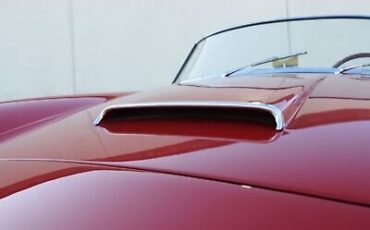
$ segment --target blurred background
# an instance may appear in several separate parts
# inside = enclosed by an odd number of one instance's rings
[[[363,0],[207,0],[49,0],[0,0],[0,101],[23,98],[101,92],[134,91],[149,89],[170,84],[192,46],[196,41],[210,33],[228,27],[263,20],[299,16],[338,14],[370,14],[370,1]]]

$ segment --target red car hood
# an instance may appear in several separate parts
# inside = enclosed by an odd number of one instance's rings
[[[368,136],[370,129],[370,82],[359,78],[346,78],[311,75],[288,75],[241,78],[227,78],[188,82],[182,86],[177,85],[154,91],[126,96],[75,114],[64,119],[21,135],[0,144],[0,159],[10,161],[50,161],[98,164],[135,169],[143,169],[157,172],[195,177],[308,196],[364,206],[370,206],[370,173],[369,166],[370,158]],[[270,127],[256,124],[221,121],[173,120],[162,121],[152,120],[124,121],[93,126],[93,121],[105,106],[136,102],[163,101],[169,100],[210,100],[257,101],[275,105],[284,110],[287,126],[282,132],[278,132]],[[15,192],[5,186],[0,189],[2,198]],[[37,175],[26,174],[17,179],[22,181]],[[2,173],[1,180],[6,176]],[[45,168],[45,174],[50,169]]]
[[[8,186],[9,189],[17,189],[28,184],[28,188],[0,200],[0,229],[34,230],[43,229],[68,229],[72,230],[91,229],[107,229],[111,230],[126,229],[272,229],[280,230],[293,229],[344,229],[367,229],[370,224],[370,212],[368,208],[297,195],[206,180],[151,172],[126,170],[99,165],[88,165],[72,163],[48,162],[8,162],[0,161],[1,172],[9,173],[5,179],[2,173],[0,183],[2,187],[23,177],[40,172],[39,176],[31,177],[26,181]],[[47,169],[49,173],[41,174]]]

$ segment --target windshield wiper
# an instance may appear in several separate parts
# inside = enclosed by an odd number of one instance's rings
[[[345,73],[350,70],[358,68],[370,67],[370,63],[366,63],[368,64],[355,65],[341,68],[336,71],[335,74],[341,74]]]
[[[254,67],[264,64],[281,60],[296,57],[308,54],[307,50],[303,52],[299,52],[291,54],[284,56],[276,56],[265,59],[252,64],[247,65],[230,70],[223,74],[225,75],[222,76],[226,77],[230,76],[230,75],[240,71],[247,68]]]

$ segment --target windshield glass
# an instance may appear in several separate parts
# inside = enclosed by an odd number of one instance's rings
[[[212,35],[200,41],[193,50],[178,76],[177,81],[222,74],[233,75],[250,73],[293,72],[336,72],[346,67],[359,65],[359,68],[351,68],[347,71],[362,71],[369,74],[369,69],[366,65],[370,63],[370,18],[361,18],[338,17],[332,18],[291,19],[290,21],[274,21],[262,24],[245,26]],[[340,61],[351,55],[355,57],[342,63]]]

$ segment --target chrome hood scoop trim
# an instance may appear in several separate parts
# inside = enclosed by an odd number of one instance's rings
[[[276,126],[275,129],[280,132],[285,126],[285,120],[282,111],[277,107],[273,105],[256,102],[244,102],[222,101],[162,101],[160,102],[152,102],[132,103],[116,105],[109,106],[102,110],[94,122],[95,125],[99,125],[100,123],[105,117],[108,114],[112,111],[118,110],[139,109],[164,108],[218,108],[229,109],[252,110],[262,110],[270,113],[274,117],[274,121]]]

